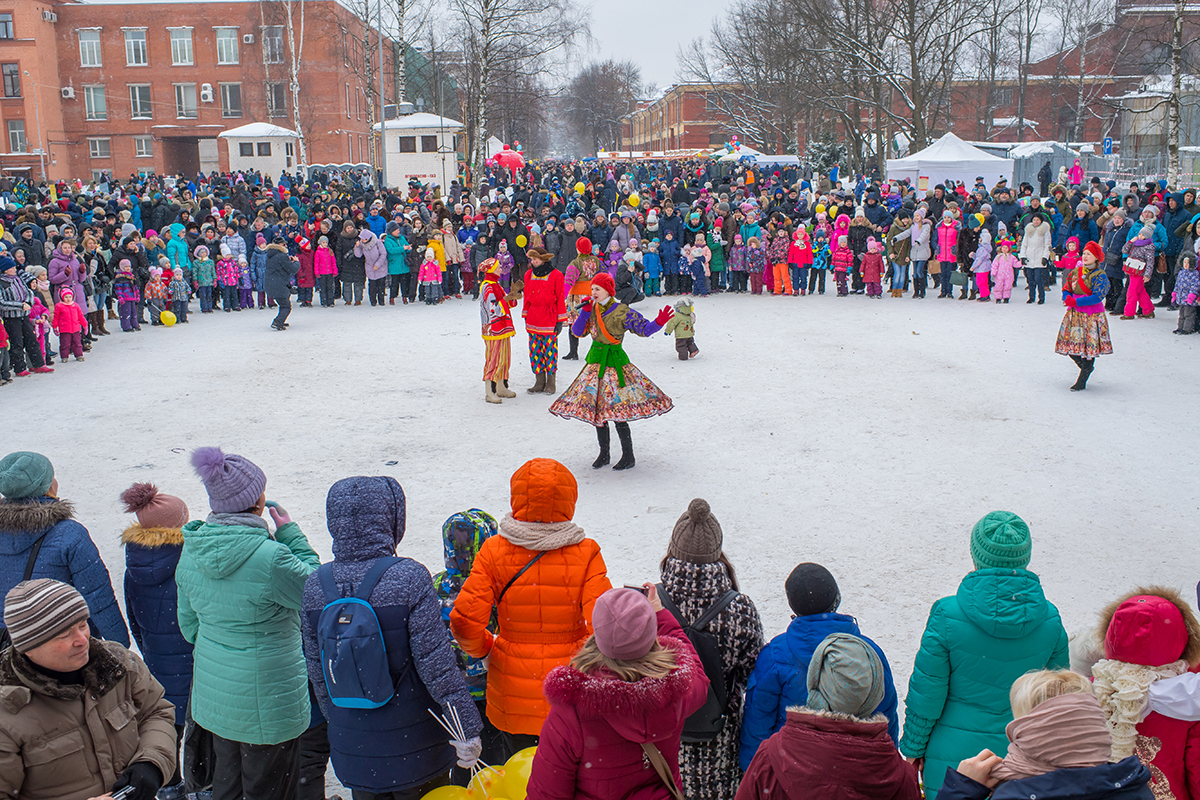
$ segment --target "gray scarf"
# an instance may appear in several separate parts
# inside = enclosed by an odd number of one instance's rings
[[[205,521],[215,525],[229,525],[259,528],[269,531],[269,525],[263,517],[255,514],[244,512],[211,512]]]

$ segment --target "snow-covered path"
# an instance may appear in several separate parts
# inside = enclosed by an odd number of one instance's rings
[[[945,300],[836,298],[831,294],[806,298],[723,296],[697,300],[699,359],[681,364],[669,338],[626,339],[631,359],[676,400],[667,417],[632,424],[638,467],[627,474],[589,468],[596,451],[593,429],[548,415],[551,396],[524,394],[531,380],[523,331],[514,340],[513,387],[520,396],[497,407],[484,404],[477,307],[469,299],[431,307],[295,309],[287,333],[271,332],[267,310],[193,317],[190,325],[123,335],[117,327],[86,359],[0,389],[6,450],[34,449],[51,456],[65,496],[99,544],[122,597],[119,534],[128,523],[117,497],[132,481],[149,480],[188,501],[194,519],[207,513],[205,495],[187,460],[191,448],[214,443],[255,460],[268,474],[268,496],[286,506],[324,556],[330,553],[323,499],[333,481],[353,474],[392,474],[403,484],[408,500],[408,532],[400,551],[440,570],[442,520],[475,505],[500,516],[507,510],[509,474],[529,457],[555,457],[574,471],[581,485],[576,521],[601,544],[614,585],[654,580],[673,525],[692,497],[707,498],[724,529],[726,551],[772,636],[790,619],[782,582],[796,562],[821,561],[842,585],[843,606],[890,655],[902,696],[930,603],[954,590],[971,565],[967,545],[970,527],[984,512],[1001,507],[1023,515],[1034,533],[1033,564],[1070,630],[1090,626],[1103,603],[1142,582],[1190,589],[1200,575],[1190,542],[1200,495],[1195,478],[1200,441],[1193,396],[1200,379],[1200,337],[1173,337],[1174,314],[1149,321],[1112,321],[1115,355],[1100,359],[1088,392],[1068,393],[1076,368],[1052,349],[1062,312],[1052,292],[1046,306],[1026,306],[1021,291],[1009,307]],[[582,362],[562,362],[558,388],[564,390]]]

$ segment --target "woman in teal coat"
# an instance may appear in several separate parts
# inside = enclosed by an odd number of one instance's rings
[[[276,527],[273,537],[263,515],[266,502],[264,472],[248,460],[208,446],[194,451],[191,461],[206,487],[212,512],[205,521],[190,521],[183,529],[184,544],[176,573],[179,624],[184,638],[195,645],[190,714],[197,724],[214,735],[214,798],[236,797],[248,800],[293,800],[297,791],[299,738],[311,724],[306,666],[302,648],[300,610],[305,580],[320,564],[320,558],[281,507],[269,508]]]
[[[932,800],[943,783],[947,769],[987,748],[1002,758],[1007,752],[1006,726],[1013,718],[1008,694],[1015,679],[1032,670],[1068,668],[1068,639],[1056,608],[1044,596],[1038,576],[1026,569],[1031,555],[1031,537],[1026,523],[1011,512],[995,511],[982,518],[972,529],[970,551],[976,569],[965,576],[955,595],[934,602],[909,682],[901,752],[923,770],[926,799]]]

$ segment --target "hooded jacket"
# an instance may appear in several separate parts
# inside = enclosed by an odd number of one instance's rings
[[[174,269],[190,269],[191,265],[189,254],[190,249],[184,237],[184,226],[180,223],[172,223],[170,227],[171,238],[166,245],[166,254]]]
[[[1046,600],[1037,575],[1025,569],[986,568],[967,573],[954,596],[940,599],[933,604],[916,658],[906,698],[906,718],[900,750],[906,757],[925,757],[924,783],[927,799],[935,797],[948,767],[987,748],[1002,756],[1007,753],[1008,741],[1004,728],[1012,719],[1009,691],[1015,679],[1032,670],[1068,668],[1067,636],[1056,608]]]
[[[94,635],[129,646],[128,629],[116,600],[109,573],[87,529],[74,519],[74,507],[70,502],[48,497],[13,502],[0,500],[0,615],[3,610],[3,599],[9,590],[21,582],[34,542],[45,533],[32,575],[33,579],[50,578],[72,585],[82,594],[89,607]]]
[[[310,704],[300,630],[301,596],[306,578],[321,562],[296,523],[286,523],[270,536],[265,520],[250,514],[213,514],[205,521],[193,520],[183,527],[184,545],[176,573],[179,625],[184,638],[195,645],[193,682],[190,711],[193,719],[202,727],[227,740],[250,744],[276,744],[294,739],[310,726]]]
[[[331,704],[322,668],[318,626],[327,598],[319,574],[309,575],[303,593],[303,638],[308,677],[323,715],[328,720],[332,763],[340,781],[353,789],[378,794],[417,787],[452,768],[456,756],[445,732],[429,714],[427,708],[449,716],[453,706],[469,738],[478,735],[482,727],[478,712],[456,664],[428,569],[412,559],[402,558],[384,572],[368,598],[382,629],[395,694],[385,706],[372,709],[341,708]],[[403,491],[393,477],[353,477],[336,482],[327,495],[326,512],[333,550],[332,575],[342,597],[350,596],[378,559],[392,557],[405,532],[406,509]]]
[[[386,277],[388,273],[388,263],[386,247],[382,241],[372,232],[368,229],[364,229],[369,238],[365,239],[360,238],[354,246],[354,255],[363,259],[365,274],[368,279],[378,279]]]
[[[287,298],[290,293],[289,283],[291,279],[299,271],[299,264],[288,256],[286,247],[281,244],[272,244],[267,246],[267,255],[264,279],[265,292],[269,298]]]
[[[331,239],[330,243],[337,260],[339,281],[361,283],[366,280],[366,275],[364,258],[356,252],[359,235],[357,229],[348,234],[343,230]]]
[[[585,674],[569,664],[552,670],[545,682],[545,695],[551,703],[528,783],[528,800],[670,800],[668,789],[645,758],[641,743],[655,744],[670,767],[677,786],[680,780],[679,761],[680,737],[687,717],[704,705],[709,682],[691,644],[672,615],[665,610],[657,612],[658,642],[674,654],[677,668],[665,678],[644,678],[631,684],[603,669]]]
[[[888,723],[880,714],[864,720],[847,715],[816,711],[801,707],[787,709],[786,723],[760,747],[741,782],[736,800],[921,800],[915,768],[901,757],[888,733]]]
[[[1058,769],[1038,776],[1003,782],[992,790],[950,768],[938,797],[942,800],[986,800],[989,796],[994,800],[1028,800],[1033,797],[1042,800],[1154,800],[1155,795],[1148,784],[1152,773],[1134,755],[1119,762],[1081,768]]]

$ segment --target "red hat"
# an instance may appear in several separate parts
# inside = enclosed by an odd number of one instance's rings
[[[1105,636],[1105,658],[1148,666],[1163,666],[1179,660],[1188,644],[1189,632],[1184,616],[1179,607],[1169,599],[1156,595],[1138,595],[1123,601],[1112,615]]]
[[[591,240],[587,236],[582,236],[577,239],[576,248],[579,255],[590,255],[593,247]]]
[[[1086,253],[1091,253],[1098,263],[1103,263],[1104,259],[1104,254],[1102,249],[1098,243],[1094,241],[1089,241],[1082,250]]]
[[[593,286],[599,286],[607,292],[611,296],[615,295],[615,282],[612,276],[606,272],[602,272],[593,277],[591,282]]]

